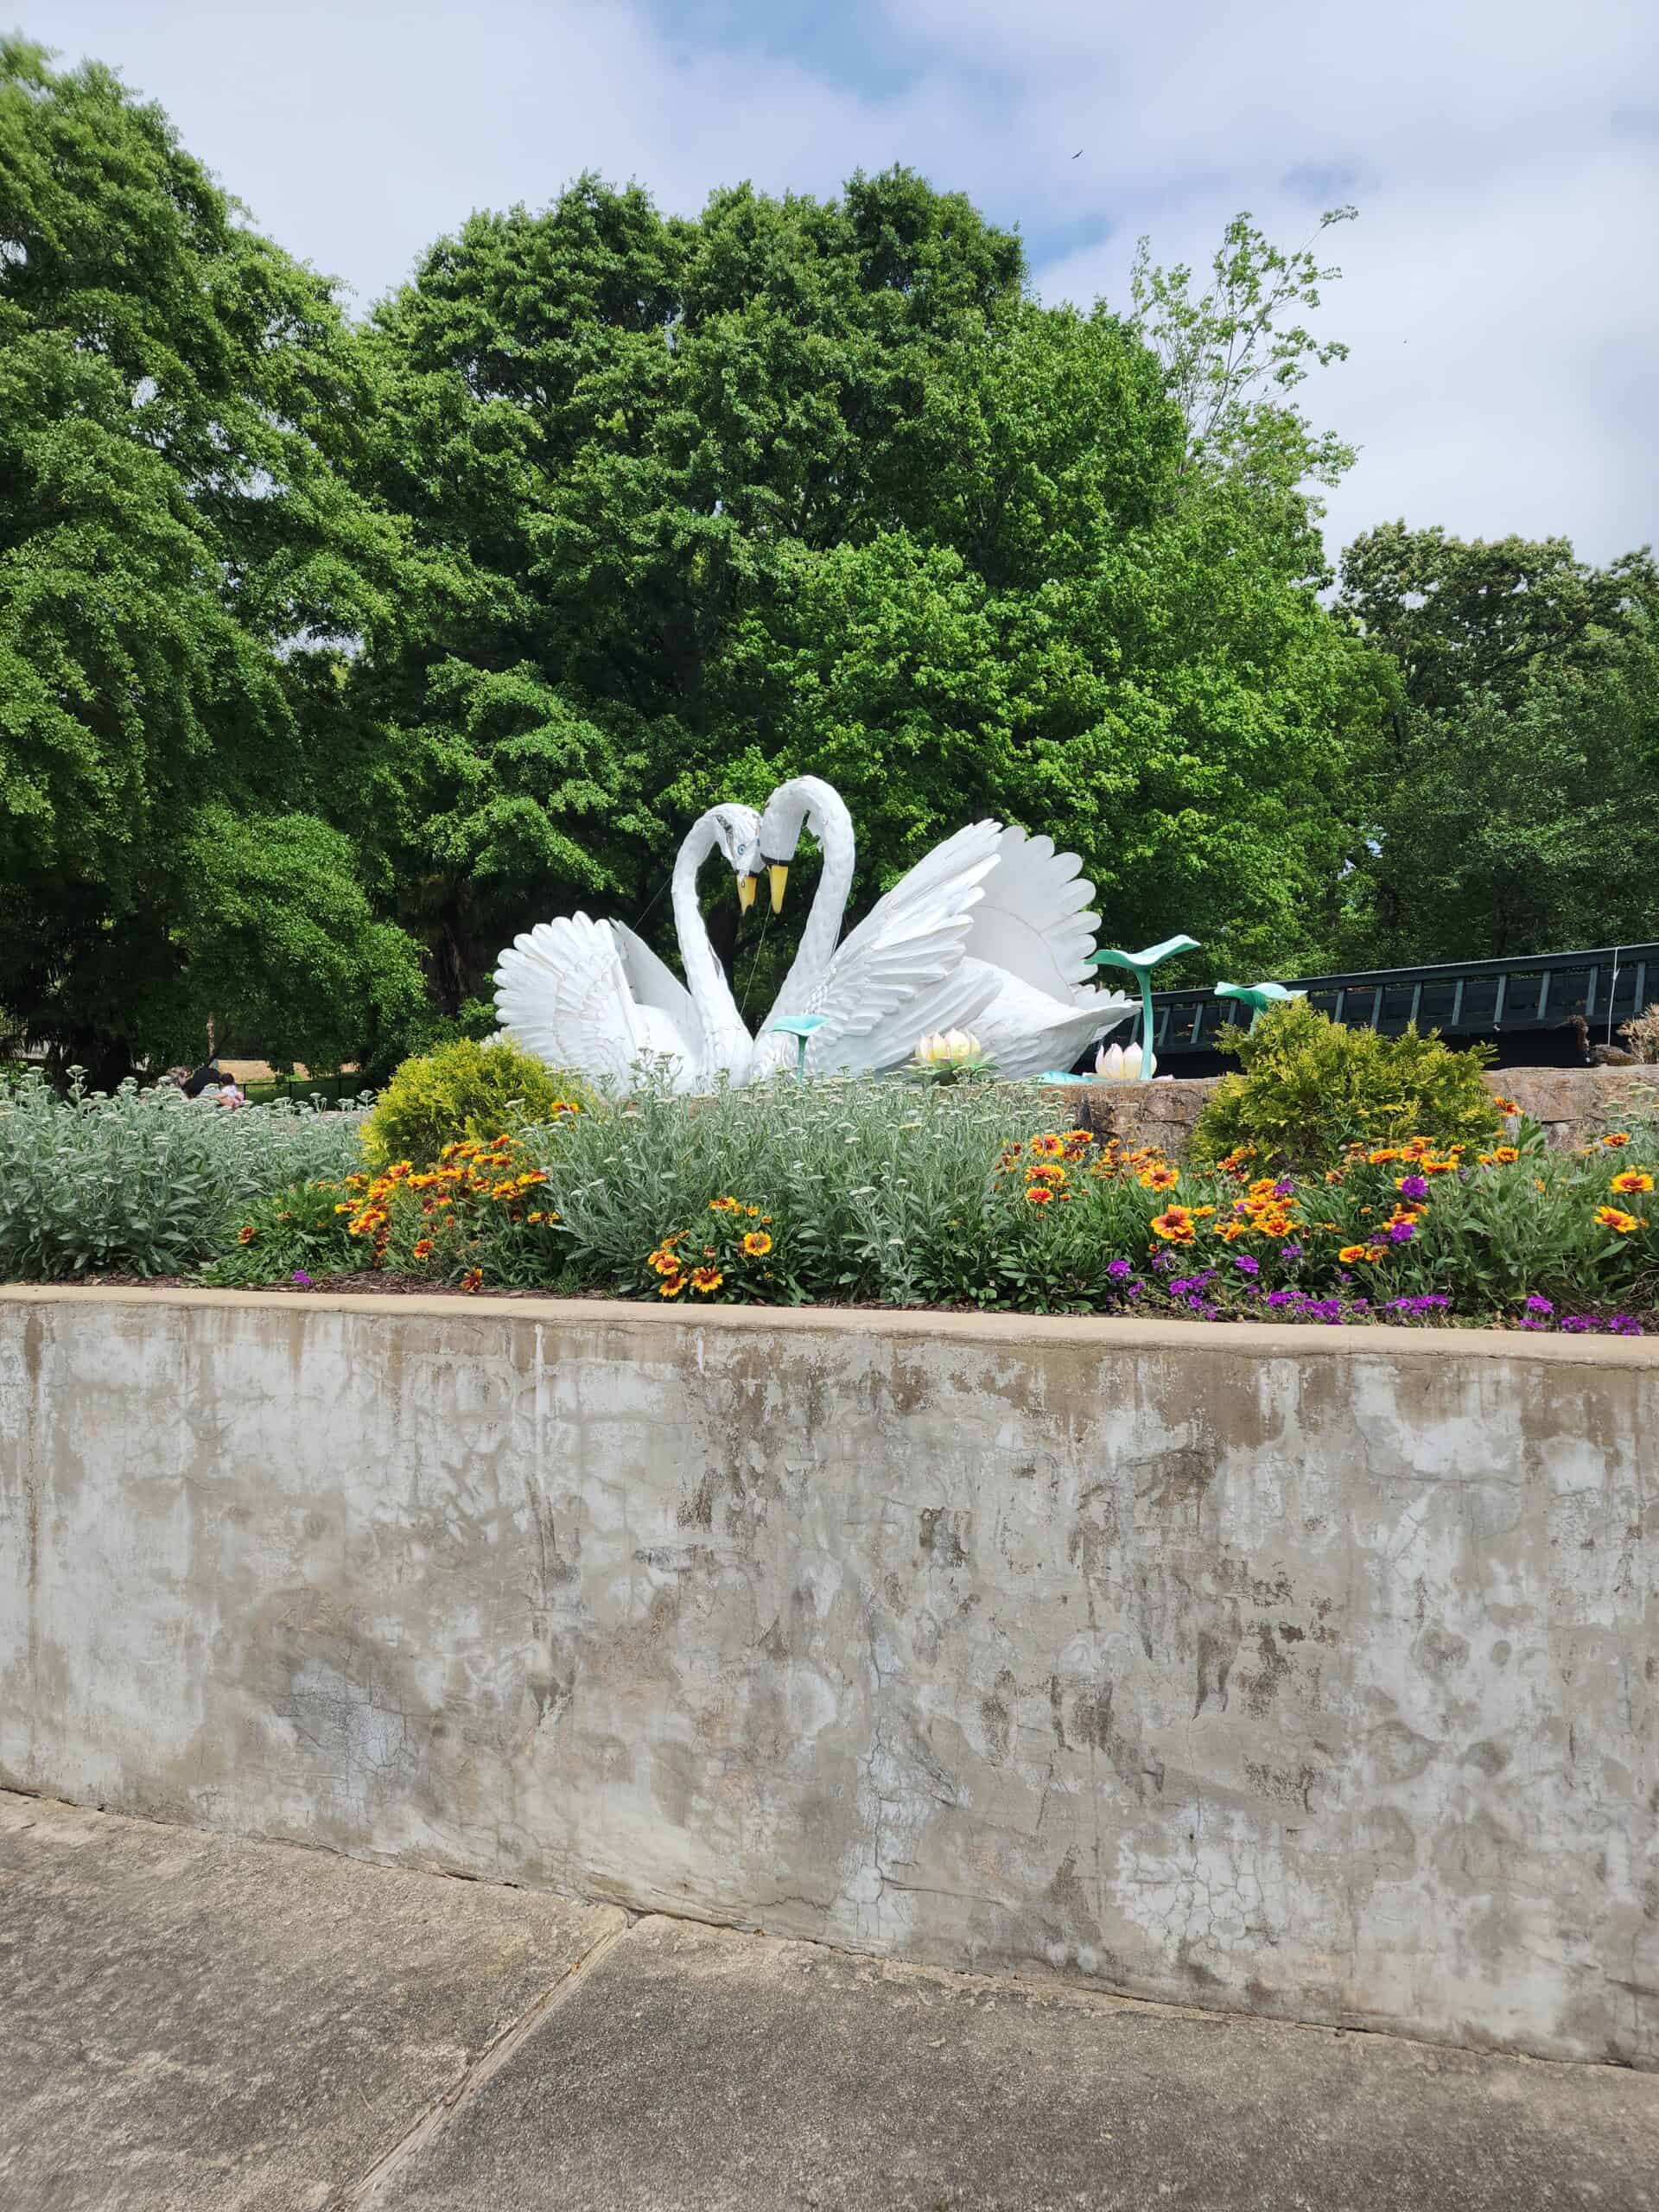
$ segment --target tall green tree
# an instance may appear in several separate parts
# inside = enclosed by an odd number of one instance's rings
[[[342,473],[369,407],[363,364],[325,283],[252,230],[155,109],[95,64],[60,74],[40,48],[10,38],[0,43],[0,1001],[10,1022],[109,1082],[139,1056],[200,1050],[208,1019],[257,1024],[274,1048],[330,1052],[401,1018],[421,988],[413,946],[370,910],[353,842],[321,817],[351,813],[358,739],[343,709],[352,653],[372,649],[399,591],[402,533]]]
[[[1361,648],[1319,606],[1318,533],[1279,477],[1242,466],[1192,472],[1188,428],[1166,365],[1124,320],[1032,304],[1020,245],[963,200],[898,170],[853,180],[836,200],[718,192],[695,223],[661,217],[645,194],[582,180],[544,212],[476,216],[377,313],[370,342],[391,412],[372,457],[376,493],[411,518],[433,587],[426,611],[361,664],[365,713],[398,734],[396,871],[453,1009],[479,984],[506,932],[577,900],[638,914],[659,887],[684,822],[717,795],[760,797],[783,774],[817,769],[845,789],[861,832],[863,899],[976,810],[1047,829],[1084,855],[1116,934],[1187,926],[1222,958],[1270,966],[1299,958],[1321,931],[1351,830],[1340,804],[1353,728],[1372,710]]]
[[[1344,554],[1338,607],[1389,657],[1391,696],[1369,776],[1373,834],[1344,887],[1348,957],[1382,963],[1489,957],[1655,937],[1659,924],[1659,576],[1645,548],[1599,569],[1579,561],[1566,540],[1465,543],[1438,529],[1409,531],[1397,523],[1365,534]]]

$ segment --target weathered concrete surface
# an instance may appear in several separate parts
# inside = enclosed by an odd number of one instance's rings
[[[817,1947],[652,1919],[638,1924],[373,2202],[381,2212],[761,2212],[775,2207],[916,2212],[1144,2212],[1164,2205],[1182,2212],[1630,2212],[1659,2205],[1659,2081],[1607,2067],[1560,2067],[1485,2057],[1395,2039],[1202,2015],[855,1960]]]
[[[1659,1350],[1653,1343],[735,1310],[690,1319],[625,1305],[16,1292],[0,1296],[0,1770],[22,1784],[163,1817],[480,1872],[958,1967],[1054,1970],[1135,1993],[1580,2057],[1659,2058],[1659,1732],[1655,1726]]]
[[[1628,1069],[1512,1069],[1487,1074],[1484,1080],[1494,1095],[1509,1098],[1541,1125],[1551,1145],[1563,1149],[1586,1141],[1624,1112],[1652,1111],[1659,1103],[1659,1064]],[[1129,1143],[1155,1146],[1174,1158],[1184,1154],[1198,1116],[1220,1077],[1180,1078],[1146,1084],[1089,1083],[1056,1087],[1058,1115]]]
[[[326,1853],[248,1844],[0,1794],[0,2205],[22,2212],[315,2212],[369,2171],[600,1943],[626,1925],[624,1914],[523,1892],[356,1864]]]
[[[729,2212],[804,2208],[1044,2212],[1055,2207],[1189,2212],[1532,2212],[1537,2206],[1630,2212],[1659,2208],[1659,2076],[1601,2066],[1559,2066],[1117,1999],[1054,1984],[944,1974],[762,1936],[562,1906],[535,1894],[344,1862],[322,1853],[226,1840],[0,1795],[0,2202],[7,2212]]]

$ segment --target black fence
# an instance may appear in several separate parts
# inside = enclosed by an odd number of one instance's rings
[[[1338,1022],[1398,1036],[1414,1021],[1421,1032],[1438,1031],[1449,1045],[1489,1042],[1497,1047],[1499,1065],[1579,1065],[1585,1058],[1580,1021],[1591,1044],[1618,1044],[1618,1027],[1659,998],[1659,942],[1548,955],[1285,979],[1291,988],[1306,990],[1310,1005]],[[1213,1072],[1229,1064],[1217,1049],[1228,1033],[1249,1025],[1250,1008],[1203,988],[1154,993],[1154,1052],[1166,1073]]]

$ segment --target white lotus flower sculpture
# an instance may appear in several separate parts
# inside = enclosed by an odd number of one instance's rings
[[[1137,1082],[1141,1078],[1143,1069],[1142,1047],[1139,1042],[1132,1042],[1126,1046],[1115,1043],[1100,1050],[1096,1058],[1095,1071],[1097,1077],[1105,1081]],[[1156,1071],[1155,1056],[1147,1055],[1145,1069],[1149,1075]]]
[[[925,1036],[917,1046],[915,1058],[918,1064],[928,1067],[936,1067],[973,1065],[983,1060],[983,1052],[979,1039],[970,1033],[954,1028]]]

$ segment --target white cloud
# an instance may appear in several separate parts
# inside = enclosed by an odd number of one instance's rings
[[[1564,9],[1542,0],[1414,0],[1393,8],[1041,0],[838,0],[843,16],[753,0],[753,13],[704,0],[480,0],[462,10],[427,0],[54,0],[47,34],[61,50],[105,58],[170,110],[187,140],[282,241],[372,298],[405,274],[420,248],[476,207],[543,201],[584,167],[647,183],[667,207],[692,212],[714,186],[747,175],[770,189],[830,190],[853,168],[906,160],[1025,230],[1044,296],[1122,297],[1135,236],[1148,229],[1159,259],[1205,262],[1226,218],[1243,206],[1286,241],[1305,237],[1324,199],[1357,200],[1363,219],[1332,241],[1347,275],[1329,294],[1325,321],[1353,357],[1303,388],[1309,412],[1363,447],[1361,463],[1332,501],[1331,542],[1395,513],[1471,534],[1566,532],[1598,559],[1653,536],[1659,303],[1651,245],[1659,176],[1659,108],[1639,106],[1656,56],[1646,11],[1611,0]],[[1093,235],[1104,242],[1068,255],[1053,242]]]

